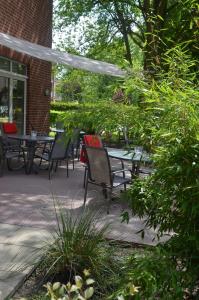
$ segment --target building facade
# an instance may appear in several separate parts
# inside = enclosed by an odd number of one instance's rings
[[[31,57],[22,53],[19,53],[0,45],[0,122],[9,120],[16,122],[20,132],[28,132],[32,129],[39,131],[46,131],[49,127],[49,112],[51,84],[51,63]],[[47,47],[51,47],[52,43],[52,9],[53,5],[52,0],[1,0],[0,13],[0,32],[6,33],[13,36]]]

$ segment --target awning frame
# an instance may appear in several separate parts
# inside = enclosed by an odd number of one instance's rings
[[[39,44],[34,43],[3,33],[0,32],[0,44],[4,46],[14,50],[21,53],[24,53],[30,56],[35,57],[42,60],[48,61],[52,63],[63,64],[74,68],[81,69],[96,73],[108,75],[116,77],[120,77],[124,78],[126,76],[126,72],[115,65],[108,63],[88,58],[81,56],[71,54],[39,45]]]

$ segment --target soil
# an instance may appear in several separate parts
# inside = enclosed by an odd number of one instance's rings
[[[30,276],[18,290],[12,298],[13,299],[19,299],[24,298],[29,299],[33,298],[37,300],[36,295],[42,294],[41,295],[46,293],[46,289],[44,288],[44,284],[49,281],[53,282],[52,278],[47,278],[44,272],[42,267],[39,265],[35,270]],[[123,257],[127,256],[133,252],[138,251],[143,251],[144,247],[142,245],[125,243],[117,242],[114,246],[116,250],[115,252],[115,256],[120,258]],[[111,241],[107,241],[108,245]]]

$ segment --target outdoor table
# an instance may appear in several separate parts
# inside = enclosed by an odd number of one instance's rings
[[[36,148],[38,143],[51,143],[55,140],[54,139],[53,137],[43,136],[38,135],[33,137],[34,136],[29,135],[11,134],[7,135],[7,137],[11,139],[17,140],[22,142],[26,142],[27,148],[27,161],[25,167],[26,174],[30,174],[35,166],[35,168],[37,172],[38,168],[35,163],[34,165],[34,160]]]
[[[140,164],[141,162],[146,163],[151,163],[152,161],[150,155],[150,154],[145,151],[136,152],[134,149],[127,150],[123,149],[111,148],[107,148],[108,153],[109,157],[117,159],[124,161],[128,161],[132,162],[132,169],[131,171],[133,175],[137,175],[139,172]]]

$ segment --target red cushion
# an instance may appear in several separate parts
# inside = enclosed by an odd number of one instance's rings
[[[95,135],[84,135],[84,144],[88,146],[99,148],[102,148],[103,146],[102,142],[99,136]]]
[[[16,134],[17,132],[17,128],[16,123],[12,123],[6,122],[8,123],[4,123],[2,124],[4,133],[7,134]]]
[[[83,140],[83,144],[87,146],[99,148],[102,148],[103,146],[102,142],[99,136],[95,135],[84,135]],[[80,155],[80,161],[84,163],[87,163],[88,162],[86,154],[86,149],[83,147],[82,147]]]

